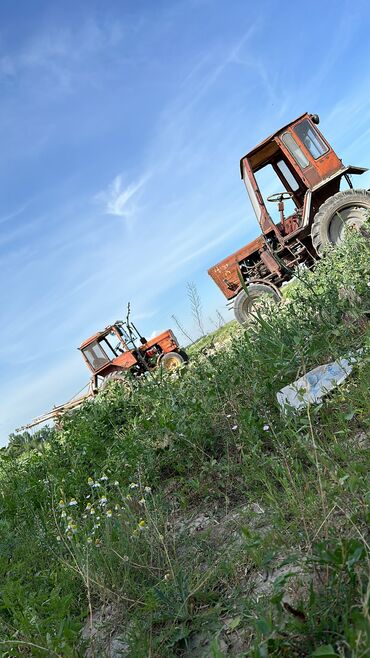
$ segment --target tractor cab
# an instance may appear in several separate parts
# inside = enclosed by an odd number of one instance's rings
[[[139,344],[146,344],[146,339],[140,335],[138,331],[134,325],[130,324],[129,328],[126,322],[119,321],[107,327],[102,331],[87,339],[79,348],[89,369],[95,374],[101,373],[114,364],[124,365],[128,368],[136,362],[137,352],[140,348]]]
[[[266,139],[241,159],[240,165],[242,178],[245,184],[250,200],[258,221],[264,234],[274,233],[279,241],[283,241],[285,236],[289,235],[308,223],[312,208],[312,194],[318,192],[316,196],[320,198],[319,190],[321,186],[331,180],[330,195],[338,191],[341,175],[348,175],[350,169],[343,166],[342,162],[317,128],[319,116],[306,113]],[[285,205],[288,201],[289,213],[286,217]],[[274,211],[272,204],[278,204]],[[325,185],[326,195],[329,191]]]

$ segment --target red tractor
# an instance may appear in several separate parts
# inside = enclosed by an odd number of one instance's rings
[[[126,322],[118,321],[83,342],[79,348],[88,367],[92,374],[91,378],[87,386],[88,390],[83,395],[79,394],[66,403],[56,406],[50,411],[36,418],[26,425],[16,430],[18,432],[23,431],[50,420],[58,424],[62,416],[67,412],[78,407],[108,385],[111,381],[118,381],[130,394],[133,389],[133,377],[139,377],[149,373],[159,366],[170,372],[175,370],[188,361],[188,356],[180,347],[172,331],[168,330],[148,341],[139,333],[134,324],[129,321],[129,307]]]
[[[311,267],[327,248],[338,243],[343,239],[345,226],[361,227],[370,212],[370,190],[353,188],[351,175],[363,174],[368,169],[355,166],[345,166],[318,129],[319,119],[317,115],[305,113],[266,139],[243,157],[240,162],[241,176],[244,182],[254,211],[263,233],[251,242],[209,269],[209,274],[233,306],[236,319],[243,324],[264,295],[269,295],[272,300],[277,301],[281,298],[280,287],[293,276],[293,270],[302,264]],[[275,222],[267,210],[261,189],[269,192],[277,182],[282,191],[265,196],[268,203],[277,204],[278,215]],[[285,216],[285,201],[291,205],[290,214]],[[343,182],[348,189],[342,189]],[[240,276],[244,282],[242,287]]]
[[[92,388],[94,392],[105,387],[110,382],[115,380],[122,383],[130,389],[132,379],[127,377],[128,373],[135,377],[139,377],[151,371],[160,366],[167,371],[176,369],[188,360],[187,354],[179,348],[179,343],[170,329],[164,332],[148,341],[139,333],[134,324],[128,321],[118,321],[83,342],[79,348],[88,367],[92,373]]]

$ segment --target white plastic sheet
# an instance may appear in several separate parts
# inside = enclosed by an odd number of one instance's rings
[[[357,360],[353,357],[348,358],[350,359],[343,358],[339,360],[316,367],[300,378],[278,391],[277,398],[279,405],[283,408],[290,407],[298,410],[310,404],[319,403],[326,394],[344,381],[351,372],[353,367],[351,364]]]

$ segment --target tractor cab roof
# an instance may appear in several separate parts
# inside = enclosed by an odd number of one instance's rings
[[[133,323],[129,323],[119,320],[116,321],[116,322],[104,328],[102,331],[98,332],[87,339],[80,345],[79,350],[83,350],[93,343],[106,339],[112,332],[116,334],[118,338],[126,349],[136,349],[136,341],[145,342],[145,340],[141,335]]]
[[[93,335],[84,341],[79,347],[80,350],[86,347],[92,343],[97,341],[102,338],[103,338],[109,334],[112,329],[117,325],[113,324],[108,326],[103,330]]]
[[[273,156],[281,149],[275,139],[279,135],[284,132],[290,127],[305,118],[308,118],[313,115],[305,113],[282,127],[257,145],[241,158],[240,163],[241,176],[243,179],[243,162],[246,158],[248,160],[252,171],[256,171],[262,167],[265,163],[270,161]]]

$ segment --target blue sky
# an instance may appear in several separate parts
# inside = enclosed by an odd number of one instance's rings
[[[323,132],[346,163],[370,166],[370,5],[366,0],[299,3],[283,1],[213,0],[137,0],[133,1],[3,0],[0,5],[0,171],[0,301],[2,312],[0,352],[0,441],[4,444],[10,431],[56,404],[66,401],[88,382],[88,372],[76,348],[86,337],[123,315],[130,299],[134,318],[147,336],[173,325],[171,314],[175,313],[195,336],[186,293],[186,281],[195,281],[202,299],[206,318],[219,309],[229,319],[222,296],[207,275],[207,268],[257,235],[258,229],[239,175],[239,158],[264,137],[305,111],[319,113]],[[368,174],[358,185],[370,187]]]

